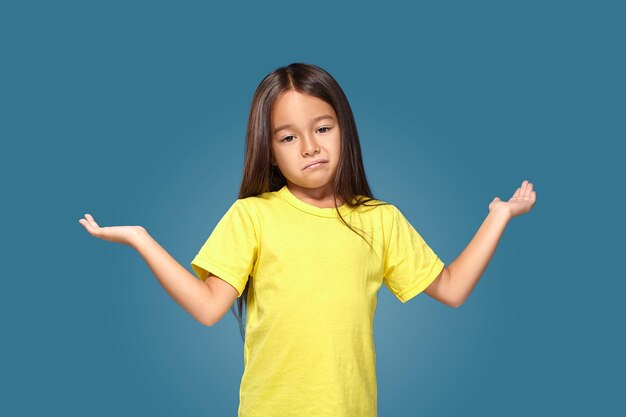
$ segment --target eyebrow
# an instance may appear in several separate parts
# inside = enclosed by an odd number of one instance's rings
[[[316,117],[311,120],[312,123],[314,123],[324,119],[330,119],[334,120],[334,118],[328,114],[324,114]],[[289,124],[284,124],[274,129],[273,134],[275,134],[280,131],[291,127],[291,125]]]

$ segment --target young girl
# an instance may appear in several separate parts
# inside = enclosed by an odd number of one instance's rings
[[[191,263],[198,280],[166,252],[141,226],[100,227],[88,213],[79,222],[95,237],[132,246],[141,255],[165,290],[199,322],[211,326],[220,320],[237,299],[240,329],[244,302],[247,306],[244,345],[244,370],[240,387],[239,417],[304,416],[377,416],[377,391],[373,323],[378,291],[384,283],[403,304],[423,291],[448,306],[458,307],[465,301],[483,273],[509,220],[530,210],[537,199],[532,184],[525,180],[507,203],[496,197],[489,205],[489,214],[466,249],[447,268],[395,205],[374,199],[366,179],[356,126],[348,100],[332,75],[314,65],[296,63],[274,70],[262,80],[254,95],[248,121],[243,178],[238,199],[229,207]]]

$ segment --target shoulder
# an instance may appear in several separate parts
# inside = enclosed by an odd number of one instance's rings
[[[253,214],[261,212],[264,210],[271,209],[279,198],[276,194],[276,192],[266,192],[259,195],[241,198],[236,201],[236,204],[240,205],[252,215]]]
[[[399,211],[396,205],[388,201],[379,199],[360,196],[357,196],[354,201],[362,201],[362,204],[358,204],[356,207],[356,211],[362,216],[370,217],[381,223],[386,227],[390,226],[394,223]]]
[[[392,203],[386,200],[361,196],[355,197],[355,201],[363,201],[363,205],[369,208],[369,207],[386,212],[392,212],[396,210],[396,206]]]
[[[390,202],[384,201],[382,205],[385,216],[392,221],[397,221],[400,217],[400,219],[405,217],[404,211],[397,205]],[[379,201],[381,200],[376,200]]]
[[[274,220],[276,216],[280,216],[285,207],[280,197],[274,192],[267,192],[259,195],[242,198],[237,199],[234,204],[239,207],[240,212],[245,212],[250,221],[254,224],[256,229],[260,231],[263,225],[269,221]]]

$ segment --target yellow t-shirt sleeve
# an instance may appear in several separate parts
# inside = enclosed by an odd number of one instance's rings
[[[253,222],[241,199],[237,199],[223,216],[218,223],[191,263],[193,270],[202,281],[206,280],[210,272],[236,288],[240,297],[246,285],[248,278],[254,267],[257,258],[258,250],[257,239]]]
[[[428,287],[442,271],[445,266],[443,262],[424,240],[396,206],[392,205],[393,217],[384,263],[384,283],[389,289],[401,302],[405,303]]]

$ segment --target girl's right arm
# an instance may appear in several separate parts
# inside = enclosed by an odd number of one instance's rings
[[[87,230],[93,236],[109,241],[126,244],[134,248],[143,258],[161,285],[171,297],[195,319],[202,324],[209,326],[213,325],[215,321],[212,311],[216,305],[209,283],[197,279],[164,250],[148,233],[142,226],[125,226],[99,227],[91,215],[86,214],[84,219],[78,220]]]

